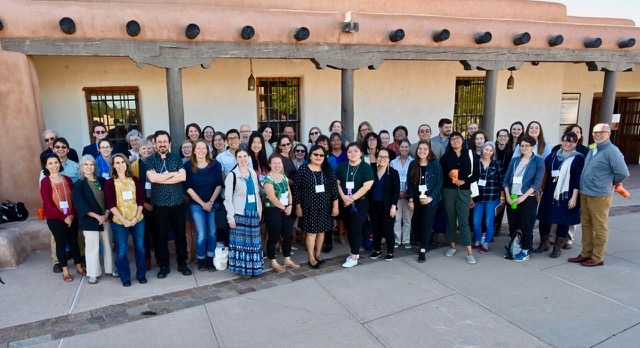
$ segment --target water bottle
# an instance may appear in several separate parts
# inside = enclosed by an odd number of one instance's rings
[[[511,208],[514,209],[518,208],[517,207],[517,205],[514,201],[518,198],[518,195],[514,194],[511,194],[510,197],[510,198],[513,203],[511,204]]]

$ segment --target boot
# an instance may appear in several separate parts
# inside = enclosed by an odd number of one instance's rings
[[[207,257],[206,260],[206,267],[209,272],[213,272],[217,270],[216,269],[213,262],[213,257]]]
[[[206,269],[205,259],[198,259],[198,271],[205,271]]]
[[[551,258],[558,258],[561,254],[561,253],[563,246],[567,239],[565,238],[556,237],[556,239],[552,253],[550,255]]]
[[[548,236],[541,236],[541,240],[540,244],[534,251],[534,253],[541,253],[550,249],[549,238]]]

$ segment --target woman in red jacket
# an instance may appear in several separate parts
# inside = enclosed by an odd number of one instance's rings
[[[62,165],[58,156],[54,154],[50,154],[45,157],[43,165],[43,172],[45,177],[41,182],[40,192],[43,204],[44,213],[47,220],[47,224],[54,237],[56,244],[56,253],[60,266],[62,266],[64,281],[69,282],[74,281],[68,269],[67,264],[66,244],[69,244],[71,253],[78,273],[83,276],[87,274],[81,264],[81,256],[78,241],[78,229],[75,209],[72,203],[72,194],[73,184],[70,178],[60,174],[62,169]]]

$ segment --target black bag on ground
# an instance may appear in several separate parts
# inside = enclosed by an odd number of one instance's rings
[[[3,222],[21,222],[25,221],[28,217],[29,213],[25,206],[23,202],[14,203],[8,200],[5,200],[0,207],[0,215]]]
[[[505,246],[506,252],[504,255],[505,260],[506,259],[512,259],[522,251],[521,242],[522,237],[522,233],[519,231],[517,231],[511,235],[511,239],[509,243]]]

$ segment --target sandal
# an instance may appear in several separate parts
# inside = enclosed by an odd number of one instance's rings
[[[292,261],[290,262],[284,262],[283,265],[285,267],[291,267],[292,269],[296,269],[300,268],[300,265]]]
[[[63,274],[63,280],[66,282],[72,282],[73,280],[73,278],[71,274],[70,273],[68,274]]]
[[[76,269],[77,273],[82,276],[85,276],[87,274],[86,269],[82,268],[78,269],[77,267]]]

